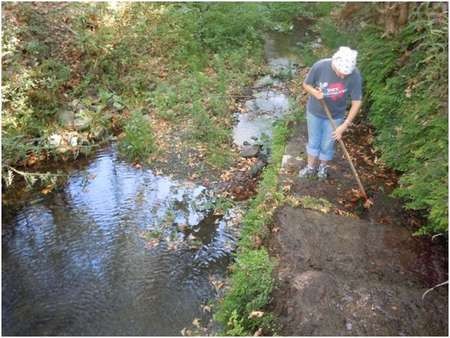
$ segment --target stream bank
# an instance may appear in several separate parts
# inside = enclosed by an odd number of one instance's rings
[[[96,152],[94,156],[64,168],[68,179],[56,189],[28,191],[23,195],[14,193],[4,195],[2,240],[3,332],[9,335],[173,335],[186,334],[202,327],[211,326],[211,302],[223,292],[226,268],[235,249],[246,204],[236,203],[225,212],[216,210],[221,198],[226,197],[236,201],[247,200],[256,190],[247,189],[251,182],[256,187],[260,172],[270,159],[271,132],[273,123],[289,111],[286,89],[276,78],[280,73],[293,73],[292,62],[281,59],[275,61],[272,74],[263,81],[257,81],[247,100],[241,102],[243,107],[235,114],[236,124],[234,135],[236,147],[242,147],[242,157],[233,168],[219,176],[217,171],[199,170],[204,159],[195,148],[190,157],[175,151],[165,156],[174,159],[155,163],[152,169],[125,161],[118,153],[115,142]],[[246,148],[255,147],[255,153],[245,153]],[[17,203],[13,202],[18,196],[22,196]]]
[[[432,287],[448,280],[447,237],[414,237],[413,233],[422,226],[425,219],[417,212],[405,211],[402,202],[390,195],[398,184],[398,174],[383,165],[373,147],[374,130],[363,121],[358,121],[344,138],[362,180],[375,203],[368,211],[363,208],[357,187],[347,162],[339,150],[331,168],[331,175],[327,181],[301,180],[297,172],[306,162],[306,126],[304,121],[290,124],[291,133],[284,153],[277,157],[282,166],[278,174],[276,162],[267,174],[267,181],[273,182],[278,179],[278,188],[263,180],[253,207],[244,219],[244,226],[248,227],[245,238],[240,242],[237,259],[233,269],[230,295],[221,305],[219,315],[229,335],[266,335],[274,333],[285,336],[312,335],[390,335],[448,335],[448,289],[445,285],[430,292],[422,299],[424,293]],[[288,86],[303,107],[307,97],[302,94],[301,83],[309,70],[301,66]],[[270,260],[278,262],[274,271],[275,284],[263,283],[271,270]],[[263,253],[269,248],[271,259],[251,262],[252,254]],[[268,296],[266,290],[273,287],[273,292]],[[254,276],[261,274],[261,284]],[[275,212],[271,209],[279,205]]]
[[[375,154],[362,141],[367,139],[368,131],[361,122],[353,127],[344,138],[362,146],[350,148],[350,153],[356,160],[355,164],[363,182],[374,200],[374,205],[367,211],[358,204],[356,183],[347,162],[339,148],[331,167],[330,176],[326,181],[302,179],[298,178],[298,169],[306,164],[306,151],[307,135],[305,122],[299,122],[293,128],[293,132],[286,147],[283,164],[279,179],[288,203],[277,209],[270,243],[271,253],[278,261],[276,274],[277,286],[273,294],[271,308],[280,320],[282,335],[384,335],[391,336],[404,335],[411,336],[448,335],[448,287],[444,286],[436,289],[421,299],[426,290],[448,279],[447,242],[442,238],[413,237],[412,233],[423,221],[418,216],[404,211],[401,202],[389,195],[395,185],[395,174],[376,165]]]

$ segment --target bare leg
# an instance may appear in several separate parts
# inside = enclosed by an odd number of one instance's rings
[[[308,154],[307,159],[308,166],[311,168],[314,168],[315,166],[316,160],[317,162],[317,157],[313,156]]]

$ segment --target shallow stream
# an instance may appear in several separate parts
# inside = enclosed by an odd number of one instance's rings
[[[213,215],[214,192],[189,181],[178,181],[157,174],[149,169],[136,168],[120,159],[114,144],[101,150],[84,167],[69,169],[69,179],[63,187],[46,195],[37,192],[29,195],[15,210],[3,208],[2,235],[2,327],[4,335],[178,335],[197,318],[203,325],[211,319],[207,304],[214,299],[239,235],[240,210],[232,210],[225,216]],[[272,123],[289,110],[288,98],[279,87],[280,83],[270,76],[269,82],[256,84],[253,97],[246,103],[247,112],[238,114],[234,137],[235,143],[239,145],[261,139],[263,133],[270,137]],[[267,41],[266,53],[273,72],[290,70],[295,61],[277,54],[277,35],[280,44],[285,44],[286,34],[271,34]],[[290,35],[299,33],[295,29]]]

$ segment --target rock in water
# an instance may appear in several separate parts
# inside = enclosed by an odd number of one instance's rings
[[[258,154],[260,150],[260,146],[258,145],[245,145],[243,146],[242,146],[240,155],[245,158],[256,157]]]
[[[69,128],[73,127],[75,117],[75,113],[73,111],[69,110],[61,110],[63,111],[59,111],[57,115],[58,121],[61,126],[65,128]]]
[[[74,122],[74,128],[78,131],[83,131],[89,129],[92,121],[92,118],[86,114],[78,114],[75,119]]]
[[[267,163],[266,162],[262,160],[258,160],[251,168],[250,171],[250,175],[253,177],[255,177],[260,173]]]
[[[254,86],[254,88],[258,89],[263,87],[272,85],[274,82],[273,78],[269,75],[267,75],[257,81]]]

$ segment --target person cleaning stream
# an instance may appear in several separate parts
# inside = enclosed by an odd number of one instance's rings
[[[351,124],[359,111],[362,104],[362,76],[356,65],[358,52],[348,47],[340,47],[336,53],[330,58],[322,59],[313,64],[302,86],[309,95],[306,108],[308,137],[307,152],[307,165],[299,171],[299,177],[304,178],[310,178],[316,176],[322,180],[328,177],[328,164],[333,158],[335,151],[335,141],[340,140],[343,134]],[[334,121],[337,127],[334,131],[331,123],[326,114],[322,100],[331,112]],[[350,111],[345,115],[347,107],[347,99],[351,99]]]

